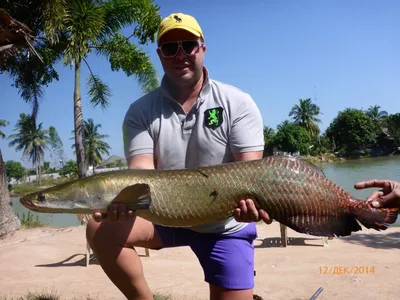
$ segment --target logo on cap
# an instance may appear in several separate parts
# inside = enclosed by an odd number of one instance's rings
[[[181,23],[182,21],[183,20],[176,15],[174,15],[174,19],[177,20],[175,21]]]
[[[215,108],[208,109],[204,112],[205,116],[204,121],[204,125],[208,128],[210,128],[214,130],[220,126],[223,122],[223,108],[221,107],[217,107]]]

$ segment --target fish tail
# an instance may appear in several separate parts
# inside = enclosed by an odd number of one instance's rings
[[[364,226],[369,229],[381,230],[385,230],[392,224],[396,222],[399,212],[399,208],[374,208],[369,205],[366,201],[362,200],[356,200],[352,199],[351,204],[351,211],[357,220]]]

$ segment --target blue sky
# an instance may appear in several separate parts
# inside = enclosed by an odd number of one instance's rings
[[[325,130],[339,111],[347,107],[364,108],[377,104],[390,113],[400,112],[400,41],[398,32],[400,21],[398,14],[400,2],[359,0],[349,1],[208,1],[177,1],[156,1],[161,7],[160,14],[164,17],[174,12],[183,12],[195,16],[204,31],[207,47],[205,62],[212,78],[234,85],[250,94],[258,105],[263,117],[264,124],[275,128],[281,122],[286,119],[291,108],[301,98],[312,98],[321,109],[321,129]],[[112,72],[105,58],[90,56],[89,61],[94,72],[100,75],[112,90],[111,106],[105,112],[100,108],[92,108],[84,89],[88,73],[84,66],[82,76],[82,93],[84,119],[93,118],[95,122],[102,124],[101,132],[111,136],[106,140],[112,148],[111,154],[123,156],[121,124],[128,106],[142,94],[134,77],[128,78],[121,72]],[[59,64],[60,80],[51,84],[45,91],[38,118],[44,127],[55,126],[63,140],[66,154],[69,159],[74,159],[70,139],[73,128],[73,70]],[[0,119],[10,120],[10,126],[0,129],[10,135],[21,112],[29,113],[32,109],[20,97],[6,74],[1,74],[0,79],[1,100]],[[8,147],[8,140],[0,140],[0,146],[5,160],[17,160],[30,167],[30,163],[21,160],[22,153]],[[143,47],[151,56],[161,78],[163,71],[155,51],[155,43]]]

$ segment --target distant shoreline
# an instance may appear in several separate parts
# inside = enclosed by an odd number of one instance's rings
[[[387,157],[400,157],[400,152],[396,152],[398,153],[384,155],[372,156],[355,156],[339,157],[333,154],[324,154],[313,156],[309,155],[305,155],[299,156],[301,158],[315,164],[328,164],[342,162],[354,160],[371,159]]]
[[[400,157],[400,153],[376,156],[368,156],[346,157],[339,157],[334,154],[328,153],[330,154],[323,154],[314,156],[308,155],[297,156],[299,158],[316,165],[320,167],[324,165],[344,162],[352,160],[370,159],[388,157],[392,157],[396,156]],[[66,181],[67,180],[61,177],[58,179],[42,179],[42,185],[37,185],[34,183],[29,182],[29,183],[14,184],[10,192],[10,197],[19,197],[23,195],[28,193],[37,191],[45,188],[53,186]]]

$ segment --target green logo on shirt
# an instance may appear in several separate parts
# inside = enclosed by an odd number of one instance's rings
[[[207,109],[205,112],[205,117],[204,122],[205,126],[214,130],[215,129],[219,127],[223,122],[223,116],[222,111],[223,113],[223,109],[222,107],[219,107],[215,108]]]

